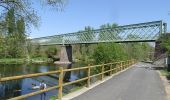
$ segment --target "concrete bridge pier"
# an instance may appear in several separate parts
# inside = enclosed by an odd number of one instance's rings
[[[60,60],[55,62],[55,64],[71,64],[72,62],[72,46],[70,45],[62,45],[61,47],[60,56]]]

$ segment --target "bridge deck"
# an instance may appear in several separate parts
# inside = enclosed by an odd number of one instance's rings
[[[134,67],[120,74],[92,89],[77,97],[71,100],[166,100],[166,95],[164,87],[160,78],[157,72],[146,67],[152,66],[149,64],[139,63]]]

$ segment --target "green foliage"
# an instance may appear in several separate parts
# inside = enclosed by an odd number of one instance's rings
[[[53,56],[57,55],[58,51],[56,47],[57,46],[50,46],[50,48],[49,46],[45,52],[47,56],[47,57],[51,58]]]
[[[110,43],[106,44],[102,43],[100,44],[99,44],[95,50],[94,54],[93,55],[93,59],[94,59],[96,64],[108,63],[114,61],[125,59],[127,58],[126,54],[123,49],[121,45],[119,44],[114,43]]]
[[[35,47],[35,53],[33,57],[41,57],[41,50],[40,52],[41,47],[42,46],[38,45],[36,46]]]
[[[15,32],[16,27],[15,23],[15,19],[14,10],[13,8],[11,9],[7,12],[6,18],[6,22],[8,33],[9,34],[14,34]]]
[[[166,69],[162,69],[164,70],[160,70],[160,71],[162,75],[168,77],[166,78],[170,79],[170,72]]]
[[[33,5],[33,1],[29,0],[2,0],[0,3],[0,7],[3,15],[0,18],[0,58],[24,58],[27,56],[28,59],[28,53],[30,53],[32,57],[32,55],[39,57],[41,52],[39,47],[34,48],[36,52],[32,53],[31,52],[33,48],[34,47],[27,43],[27,45],[26,42],[27,35],[25,34],[27,29],[32,25],[36,27],[38,26],[39,17],[37,16],[36,12],[32,6]],[[58,9],[63,8],[66,0],[40,0],[42,5],[42,3],[49,7],[53,7]],[[26,48],[26,44],[28,47]],[[43,54],[45,54],[44,52]]]
[[[5,19],[6,25],[5,23],[6,27],[6,29],[5,27],[3,32],[2,30],[2,34],[0,34],[1,39],[0,54],[0,58],[18,58],[25,57],[25,46],[24,48],[25,44],[25,38],[26,40],[25,30],[25,23],[23,18],[17,19],[15,15],[15,11],[12,7],[12,9],[10,9],[6,15]]]
[[[161,41],[161,45],[164,49],[165,47],[166,49],[170,55],[170,34],[168,33],[169,34],[164,34],[160,36],[159,40]]]

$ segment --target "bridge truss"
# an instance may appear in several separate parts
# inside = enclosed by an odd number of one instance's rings
[[[46,45],[52,45],[57,44],[55,45],[68,44],[80,44],[91,43],[110,42],[152,42],[156,40],[157,40],[160,35],[161,34],[166,33],[167,28],[167,24],[162,22],[163,21],[152,21],[154,22],[150,22],[135,24],[128,25],[113,27],[115,28],[108,28],[85,31],[82,31],[71,33],[64,34],[51,36],[37,38],[31,39],[31,42],[35,44]]]

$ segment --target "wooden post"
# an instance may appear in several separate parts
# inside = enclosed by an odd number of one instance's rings
[[[110,77],[112,74],[112,63],[110,66]]]
[[[88,66],[88,73],[87,76],[88,74],[87,86],[88,88],[90,85],[90,63]]]
[[[58,95],[58,99],[61,100],[62,100],[62,90],[63,86],[62,88],[63,80],[63,67],[60,67],[59,70],[60,70],[59,77],[59,81],[58,86],[59,84]]]
[[[101,79],[102,81],[104,78],[104,64],[102,64],[102,70],[101,74],[102,72]]]

